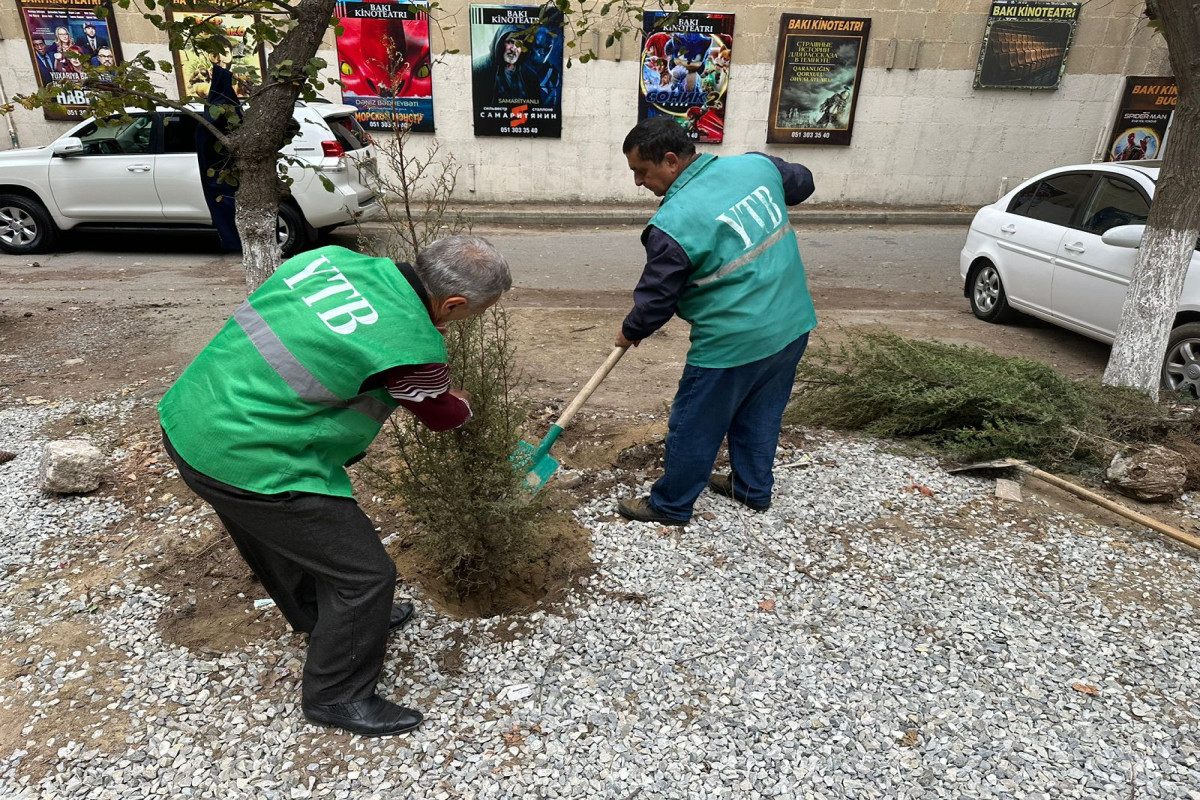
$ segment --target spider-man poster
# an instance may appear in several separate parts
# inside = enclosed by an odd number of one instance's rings
[[[644,30],[639,97],[639,119],[660,115],[672,117],[685,129],[690,137],[698,143],[715,144],[722,143],[728,92],[734,22],[734,13],[691,12],[670,14],[662,11],[645,11],[643,19]]]
[[[391,2],[387,0],[341,0],[336,7],[341,32],[336,38],[343,102],[358,107],[357,118],[362,127],[375,131],[393,131],[401,129],[430,133],[434,131],[428,8],[425,4]]]

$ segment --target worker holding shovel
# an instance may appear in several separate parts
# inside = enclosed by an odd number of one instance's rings
[[[694,502],[706,486],[759,512],[770,507],[773,482],[772,468],[783,414],[809,334],[817,320],[786,207],[800,203],[814,192],[812,174],[806,167],[756,153],[723,158],[698,153],[683,128],[669,116],[643,119],[627,136],[622,147],[636,183],[664,199],[642,234],[648,260],[634,293],[634,305],[616,337],[617,347],[635,346],[677,314],[691,324],[691,346],[670,414],[663,473],[647,497],[619,501],[618,512],[628,519],[680,526],[689,522]],[[732,472],[728,475],[710,474],[722,442],[727,436]]]
[[[410,603],[393,606],[396,570],[372,523],[355,502],[344,466],[360,458],[392,411],[402,404],[433,429],[455,428],[471,416],[465,395],[450,390],[441,325],[483,312],[512,285],[507,263],[489,242],[477,237],[455,235],[430,244],[411,265],[365,256],[340,247],[325,247],[290,258],[246,301],[167,392],[159,406],[166,448],[188,486],[214,508],[238,549],[294,630],[310,634],[302,684],[302,711],[309,720],[367,736],[392,735],[419,725],[421,712],[394,704],[375,693],[390,630],[402,626],[414,612]]]

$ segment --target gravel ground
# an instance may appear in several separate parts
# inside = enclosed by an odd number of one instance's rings
[[[18,406],[0,410],[0,448],[21,454],[0,468],[0,621],[0,714],[0,798],[640,798],[1200,798],[1200,638],[1195,625],[1200,586],[1195,553],[1136,530],[1109,528],[1034,500],[1016,506],[992,499],[990,482],[948,475],[931,461],[886,454],[872,443],[813,432],[805,453],[782,453],[775,505],[760,515],[706,492],[692,524],[681,530],[614,519],[615,494],[587,503],[576,514],[594,536],[597,571],[562,608],[488,620],[452,620],[423,605],[417,622],[392,641],[381,686],[395,698],[426,710],[427,722],[413,735],[374,741],[327,731],[303,722],[295,679],[304,639],[291,633],[227,653],[193,652],[163,642],[155,623],[167,601],[142,563],[114,563],[109,582],[78,593],[69,579],[81,537],[124,533],[115,524],[127,511],[108,499],[43,497],[34,487],[41,425],[64,410]],[[213,520],[176,497],[157,512],[159,525],[193,537]],[[648,488],[625,484],[618,496]]]

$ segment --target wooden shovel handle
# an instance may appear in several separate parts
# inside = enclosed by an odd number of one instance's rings
[[[1063,479],[1019,461],[1022,470],[1044,481],[1103,507],[1121,516],[1141,524],[1178,541],[1200,549],[1200,539],[1129,508]]]
[[[568,406],[556,423],[561,428],[565,428],[577,412],[625,353],[629,347],[615,347],[606,360],[594,374]]]

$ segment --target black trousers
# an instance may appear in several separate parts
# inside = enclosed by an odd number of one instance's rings
[[[372,695],[383,665],[397,568],[379,540],[375,527],[353,499],[301,492],[266,495],[241,490],[196,471],[179,456],[164,432],[164,445],[189,488],[213,507],[241,554],[292,627],[310,635],[301,691],[306,703],[330,704],[364,700]]]

